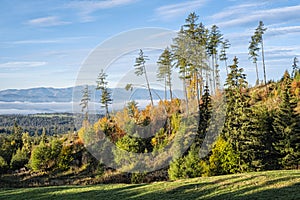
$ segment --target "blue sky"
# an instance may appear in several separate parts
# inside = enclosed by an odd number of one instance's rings
[[[284,70],[291,68],[293,58],[300,55],[300,4],[298,0],[245,0],[241,1],[233,0],[193,0],[187,1],[169,0],[57,0],[0,0],[0,90],[11,88],[49,87],[68,87],[74,85],[82,64],[92,50],[104,41],[122,32],[138,28],[151,27],[157,27],[174,30],[178,30],[189,13],[195,11],[199,16],[199,20],[209,27],[213,24],[218,25],[225,38],[230,39],[231,47],[228,52],[230,60],[235,56],[239,58],[240,66],[245,68],[250,84],[255,83],[255,72],[253,64],[248,59],[248,44],[251,36],[257,26],[259,20],[263,21],[268,30],[264,36],[266,56],[267,78],[276,80],[280,78]],[[225,78],[225,70],[223,69],[220,74]],[[143,40],[141,36],[136,40]],[[127,63],[132,66],[135,63]],[[261,67],[260,72],[262,78]]]

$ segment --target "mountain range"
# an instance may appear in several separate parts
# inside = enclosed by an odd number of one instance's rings
[[[44,88],[44,87],[24,89],[9,89],[0,91],[0,114],[25,114],[38,113],[61,112],[72,112],[74,108],[74,104],[78,105],[81,99],[84,86],[75,86],[77,87],[59,88]],[[113,89],[109,89],[112,95],[113,103],[116,103],[124,105],[124,102],[127,102],[131,100],[134,100],[138,102],[141,101],[149,100],[149,94],[147,88],[138,88],[132,91],[127,91],[122,88],[115,88]],[[91,102],[95,103],[99,101],[101,93],[95,90],[95,86],[89,86]],[[165,94],[164,90],[154,89],[152,91],[154,101],[157,101],[165,98]],[[179,90],[175,90],[174,93],[176,97],[181,97],[183,93]]]

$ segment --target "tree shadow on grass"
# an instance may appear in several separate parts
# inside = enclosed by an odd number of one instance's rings
[[[39,188],[32,188],[12,190],[0,190],[0,199],[6,200],[21,199],[48,199],[46,200],[57,199],[86,200],[90,199],[115,200],[132,199],[130,200],[140,199],[144,200],[151,199],[158,199],[162,200],[167,199],[202,199],[206,200],[210,199],[223,200],[228,199],[232,200],[243,199],[286,199],[290,200],[295,199],[300,199],[300,183],[294,181],[295,179],[299,180],[300,176],[297,174],[296,176],[277,178],[267,181],[263,181],[266,179],[259,179],[265,175],[248,176],[240,175],[229,177],[215,177],[204,182],[200,182],[200,179],[194,179],[171,182],[163,182],[151,184],[121,185],[104,185],[82,186],[43,187]]]

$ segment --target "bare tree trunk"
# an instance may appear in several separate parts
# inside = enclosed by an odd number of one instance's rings
[[[258,67],[257,62],[255,62],[256,72],[256,79],[257,77],[256,81],[256,85],[259,85],[259,78]]]
[[[169,81],[169,87],[170,97],[171,102],[173,98],[172,89],[171,78],[170,74],[168,77]]]
[[[265,61],[264,56],[264,49],[263,40],[261,41],[262,55],[262,62],[263,66],[264,80],[264,84],[266,85],[267,84],[266,73]]]

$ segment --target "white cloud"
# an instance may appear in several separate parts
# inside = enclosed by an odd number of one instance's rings
[[[234,6],[229,7],[225,10],[221,12],[219,12],[215,14],[210,17],[209,18],[216,21],[218,20],[222,20],[222,19],[231,17],[236,18],[237,15],[245,14],[247,10],[252,10],[257,7],[265,5],[267,3],[261,2],[263,3],[247,3]]]
[[[188,1],[180,3],[167,5],[159,7],[155,10],[156,17],[156,21],[158,19],[169,20],[174,18],[188,13],[194,11],[202,6],[206,3],[206,0],[196,0],[192,1]]]
[[[300,26],[287,26],[285,27],[269,28],[268,27],[268,31],[266,33],[270,35],[281,35],[286,34],[299,33],[300,31]]]
[[[68,22],[60,20],[60,18],[56,16],[47,16],[49,17],[44,17],[32,19],[27,22],[27,24],[34,26],[47,27],[52,26],[56,26],[70,24],[70,22]]]
[[[278,8],[266,9],[261,9],[265,3],[256,3],[251,4],[241,4],[237,6],[231,7],[226,8],[226,11],[221,12],[209,18],[215,23],[217,22],[220,27],[224,27],[237,26],[259,21],[260,20],[273,22],[286,20],[287,21],[295,21],[300,20],[300,14],[299,16],[300,9],[300,5],[282,7]]]
[[[73,1],[66,5],[67,8],[71,8],[79,10],[79,16],[80,16],[82,21],[85,22],[93,21],[94,19],[91,15],[92,13],[102,9],[109,9],[115,7],[121,6],[123,5],[127,5],[135,2],[139,0],[109,0],[95,1],[91,1],[75,0],[77,1]]]
[[[86,36],[81,36],[77,37],[66,37],[50,39],[41,39],[25,40],[21,40],[9,42],[6,43],[18,45],[35,44],[46,44],[61,43],[65,43],[80,40],[84,39],[88,39],[92,37]]]
[[[30,61],[15,61],[11,62],[8,62],[0,64],[0,69],[6,69],[13,70],[26,68],[30,68],[43,66],[47,64],[47,62]]]

